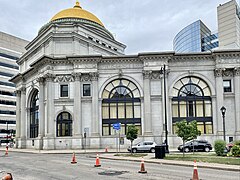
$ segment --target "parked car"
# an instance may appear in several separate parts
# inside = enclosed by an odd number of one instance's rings
[[[148,152],[155,153],[155,147],[157,144],[155,142],[151,141],[142,141],[144,142],[140,142],[135,145],[132,146],[132,151],[133,153],[140,152]],[[127,150],[130,152],[131,152],[131,147],[129,146]]]
[[[183,148],[183,145],[179,145],[178,148],[178,150],[182,152],[184,150],[185,152],[189,152],[194,150],[195,151],[201,151],[210,152],[208,151],[212,150],[212,146],[208,141],[204,140],[191,140],[193,141],[186,142]]]

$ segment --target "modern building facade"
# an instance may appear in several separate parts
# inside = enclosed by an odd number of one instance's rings
[[[167,131],[168,144],[173,148],[182,142],[175,133],[176,123],[184,119],[188,121],[197,120],[198,126],[202,133],[199,138],[212,142],[217,139],[223,139],[223,123],[220,108],[225,105],[226,109],[226,137],[230,140],[240,139],[240,51],[219,51],[190,54],[176,54],[175,52],[143,53],[136,55],[124,55],[124,50],[126,46],[116,40],[97,17],[87,11],[83,10],[77,1],[75,7],[58,12],[39,32],[36,38],[32,40],[26,48],[27,52],[17,61],[21,72],[10,80],[16,84],[17,103],[16,148],[46,149],[70,149],[116,147],[116,137],[120,137],[113,128],[113,124],[121,123],[120,136],[125,139],[123,147],[127,147],[130,143],[125,136],[127,128],[130,124],[135,124],[139,130],[139,136],[137,141],[144,140],[153,140],[159,143],[163,143]]]
[[[201,52],[208,51],[217,47],[218,47],[218,34],[212,34],[210,30],[201,20],[198,20],[193,23],[182,29],[175,37],[173,43],[173,48],[175,52],[183,53],[190,52]]]
[[[15,76],[19,72],[19,68],[16,62],[19,58],[21,54],[25,53],[24,45],[25,47],[28,42],[27,41],[13,36],[2,32],[0,32],[0,137],[6,136],[7,132],[6,130],[8,130],[12,132],[10,133],[15,133],[16,118],[16,101],[15,88],[15,84],[8,81],[11,77]]]
[[[218,19],[218,25],[219,43],[219,48],[224,49],[240,49],[240,8],[236,1],[234,0],[232,0],[224,4],[220,4],[217,9]]]
[[[240,49],[240,10],[239,6],[235,0],[232,0],[224,4],[220,4],[217,8],[218,26],[218,33],[212,33],[208,27],[200,20],[198,20],[182,29],[175,37],[173,43],[173,47],[174,51],[179,53],[192,52],[200,52],[211,51],[215,49]]]

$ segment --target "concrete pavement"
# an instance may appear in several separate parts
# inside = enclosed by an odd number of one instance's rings
[[[123,160],[128,161],[132,161],[141,162],[142,158],[140,157],[133,157],[115,156],[116,154],[116,149],[108,149],[108,152],[105,152],[105,149],[97,149],[77,150],[43,150],[25,149],[21,149],[9,148],[9,157],[11,154],[11,152],[31,153],[42,154],[71,154],[74,152],[77,154],[93,154],[91,155],[94,159],[96,153],[100,155],[98,156],[102,159]],[[193,162],[189,161],[165,160],[167,159],[155,159],[155,154],[153,153],[148,153],[148,155],[144,157],[144,161],[148,163],[165,164],[169,165],[184,166],[192,166],[193,168]],[[232,171],[239,171],[240,173],[240,166],[236,165],[232,165],[222,164],[213,163],[197,162],[197,167],[203,168],[207,168],[223,170]],[[6,148],[2,147],[0,147],[0,156],[4,156]],[[125,153],[127,152],[123,150],[119,153]],[[172,152],[170,148],[170,153]],[[239,160],[240,162],[240,157]]]

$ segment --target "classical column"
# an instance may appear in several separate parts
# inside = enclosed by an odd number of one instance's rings
[[[240,67],[236,67],[234,70],[234,83],[235,87],[234,85],[235,90],[234,88],[235,96],[235,127],[236,135],[240,135],[240,107],[239,109],[240,103]]]
[[[76,74],[78,73],[74,74],[75,78],[75,80],[74,87],[75,85],[74,92],[74,117],[73,124],[74,130],[73,135],[76,136],[81,136],[82,132],[82,118],[81,101],[81,91],[80,78],[81,74],[79,73],[80,74]]]
[[[26,89],[27,88],[23,87],[21,89],[21,133],[20,135],[21,139],[26,139],[26,125],[27,127],[26,122]]]
[[[216,98],[217,102],[216,109],[213,109],[213,111],[216,111],[216,115],[217,119],[216,124],[218,131],[219,134],[219,131],[223,131],[222,122],[222,115],[220,111],[220,109],[223,105],[223,80],[222,76],[223,72],[223,69],[215,69],[216,85]]]
[[[54,107],[54,95],[53,80],[53,75],[51,74],[47,74],[45,78],[46,78],[47,94],[47,117],[45,121],[47,126],[45,126],[47,131],[46,133],[47,137],[53,137],[54,135],[55,130],[54,121],[54,114],[55,116]]]
[[[41,138],[45,136],[45,131],[44,133],[45,127],[45,115],[44,111],[45,107],[44,106],[44,77],[43,79],[42,77],[38,79],[39,85],[39,130],[38,137]]]
[[[20,138],[21,132],[21,92],[22,91],[18,90],[16,92],[17,97],[16,102],[16,138]]]
[[[92,87],[92,136],[99,136],[99,126],[98,109],[98,105],[99,107],[98,100],[98,73],[96,72],[89,74],[91,75]]]
[[[150,93],[151,95],[150,87],[150,83],[151,73],[153,72],[149,71],[143,71],[144,85],[144,135],[152,135],[152,128],[151,111],[151,106]]]

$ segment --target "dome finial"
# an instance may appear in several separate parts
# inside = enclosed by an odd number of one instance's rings
[[[76,4],[75,4],[74,8],[81,8],[80,4],[78,0],[76,0]]]

